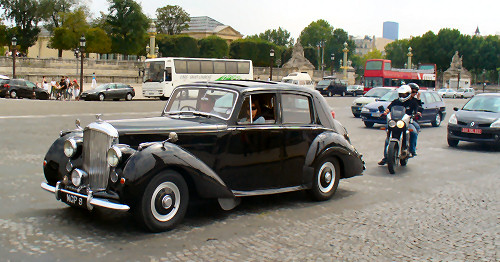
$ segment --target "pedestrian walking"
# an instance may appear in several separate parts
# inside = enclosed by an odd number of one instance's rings
[[[50,97],[55,98],[56,100],[57,96],[57,92],[56,85],[57,83],[53,77],[52,80],[50,84],[51,86]]]
[[[60,89],[60,96],[61,100],[65,100],[67,95],[66,92],[68,87],[66,83],[66,81],[64,77],[61,77],[61,79],[59,83]]]
[[[96,77],[95,72],[92,74],[92,83],[91,88],[93,89],[97,87]]]
[[[80,88],[79,84],[78,84],[76,79],[74,79],[73,82],[73,87],[75,100],[77,101],[79,100]]]

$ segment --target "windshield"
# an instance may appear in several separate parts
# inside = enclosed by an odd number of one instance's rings
[[[475,96],[468,102],[464,105],[463,110],[472,111],[477,111],[492,112],[499,113],[500,111],[500,96]]]
[[[233,111],[237,96],[236,92],[229,90],[211,88],[189,87],[184,87],[175,89],[164,111],[167,115],[180,115],[184,113],[200,114],[207,116],[215,116],[226,120],[229,119]]]
[[[363,96],[368,97],[377,97],[379,98],[386,94],[386,93],[390,91],[390,89],[382,88],[374,88],[370,90]]]
[[[456,91],[460,92],[464,92],[464,89],[461,88]]]
[[[103,85],[99,85],[99,86],[94,89],[96,90],[104,90],[109,87],[109,84],[101,84]]]
[[[325,85],[325,86],[330,84],[331,80],[322,80],[320,81],[319,81],[317,85],[320,86],[321,85]]]
[[[379,99],[379,101],[391,101],[391,102],[398,98],[398,94],[397,91],[391,91],[389,92],[388,92]]]
[[[144,82],[163,82],[164,80],[164,76],[165,62],[163,61],[149,61],[151,62],[146,62],[145,67],[145,75]]]

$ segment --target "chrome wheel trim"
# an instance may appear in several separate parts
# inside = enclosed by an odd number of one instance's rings
[[[330,162],[325,162],[321,167],[318,172],[317,177],[317,181],[318,189],[323,193],[328,193],[333,187],[336,180],[336,176],[337,176],[334,165]]]
[[[441,117],[439,113],[436,115],[435,122],[436,120],[436,125],[439,125],[441,121]]]
[[[161,222],[165,222],[171,220],[177,213],[179,209],[180,205],[181,197],[179,188],[174,183],[170,182],[164,182],[157,186],[157,187],[153,193],[150,202],[151,211],[155,219]],[[159,206],[164,210],[157,210]]]
[[[10,94],[11,98],[17,98],[17,93],[14,89],[13,92],[12,90]]]
[[[132,100],[132,95],[129,93],[127,93],[126,97],[126,101],[127,99],[128,101]]]
[[[103,94],[99,94],[99,99],[100,101],[104,101],[105,97]]]

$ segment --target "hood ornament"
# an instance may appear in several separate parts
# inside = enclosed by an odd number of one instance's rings
[[[96,117],[96,121],[99,122],[103,122],[102,118],[101,120],[102,114],[96,114],[95,117]]]
[[[475,122],[471,122],[470,126],[471,125],[472,128],[475,124]]]
[[[77,119],[76,118],[75,123],[77,130],[83,130],[82,126],[81,128],[81,123],[79,119]]]

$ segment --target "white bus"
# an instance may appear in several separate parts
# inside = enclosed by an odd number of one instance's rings
[[[253,80],[253,66],[251,60],[221,59],[199,58],[186,58],[169,57],[165,58],[146,59],[145,63],[145,72],[142,90],[144,97],[156,97],[162,99],[167,99],[171,94],[174,88],[180,85],[192,82],[203,81],[236,80]]]

